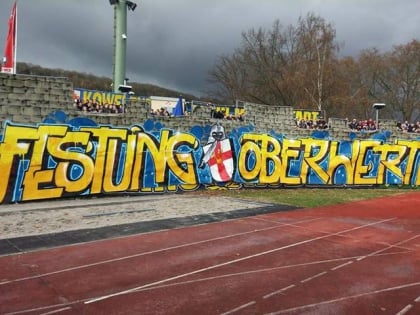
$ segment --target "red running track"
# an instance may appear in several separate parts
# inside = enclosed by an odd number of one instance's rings
[[[277,213],[145,234],[87,243],[21,254],[0,257],[0,314],[271,314],[420,314],[420,192],[412,192],[396,196],[333,206]]]

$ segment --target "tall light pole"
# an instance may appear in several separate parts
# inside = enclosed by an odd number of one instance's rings
[[[131,92],[131,86],[126,85],[126,59],[127,37],[127,9],[134,11],[137,6],[134,2],[126,0],[109,0],[110,4],[114,6],[114,54],[113,77],[113,90],[115,93],[122,92]]]

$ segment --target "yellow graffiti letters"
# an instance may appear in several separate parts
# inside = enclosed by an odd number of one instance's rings
[[[261,158],[261,152],[260,148],[256,142],[250,140],[249,134],[243,136],[241,145],[241,149],[238,158],[238,169],[239,173],[245,181],[252,181],[257,179],[260,172]],[[250,162],[252,157],[253,163]]]
[[[91,186],[91,194],[99,193],[107,191],[114,191],[118,190],[112,183],[113,178],[115,178],[114,173],[116,160],[116,155],[118,155],[117,148],[117,143],[122,141],[126,142],[128,130],[126,129],[121,129],[106,127],[105,126],[98,128],[87,127],[79,129],[83,132],[89,132],[91,135],[91,140],[94,140],[96,144],[96,152],[93,173],[93,180]],[[126,161],[126,167],[130,169],[131,161]],[[128,183],[123,180],[122,184],[123,186]],[[126,154],[130,157],[129,153]]]
[[[39,138],[37,128],[10,125],[6,125],[3,141],[0,145],[0,172],[2,179],[0,182],[0,202],[3,202],[6,197],[10,197],[13,184],[15,183],[11,181],[12,178],[16,178],[17,167],[17,163],[28,153],[31,146],[31,142]]]
[[[89,186],[93,178],[94,162],[92,158],[85,153],[92,151],[92,146],[90,142],[90,133],[82,132],[69,132],[63,137],[49,137],[47,144],[47,151],[57,163],[55,170],[55,186],[64,188],[64,192],[69,193],[82,192]],[[70,178],[71,168],[76,165],[81,167],[79,179]]]
[[[15,125],[6,121],[0,144],[0,203],[55,198],[71,196],[129,191],[154,192],[185,190],[193,190],[209,182],[208,168],[198,168],[199,156],[202,152],[199,141],[194,134],[178,132],[168,129],[161,129],[159,133],[146,133],[141,125],[128,128],[116,128],[111,126],[75,127],[68,125],[44,125],[33,126]],[[420,186],[420,140],[397,140],[393,143],[385,143],[380,140],[331,141],[326,139],[305,138],[294,140],[268,134],[242,133],[241,138],[230,138],[235,169],[234,184],[248,186],[313,185],[370,185],[387,184]]]
[[[194,150],[198,148],[199,144],[195,137],[191,135],[187,134],[183,134],[179,133],[174,135],[170,138],[166,140],[166,152],[170,154],[166,159],[168,167],[174,174],[179,179],[186,184],[197,184],[198,182],[197,175],[195,169],[195,164],[193,155],[191,153],[191,149]],[[188,148],[187,152],[181,152],[178,150],[184,146]]]
[[[297,140],[283,139],[283,148],[281,152],[281,158],[283,166],[280,169],[280,182],[284,184],[293,185],[298,185],[303,183],[307,179],[301,177],[301,173],[296,174],[296,176],[292,176],[289,171],[292,167],[292,162],[298,163],[301,152],[302,154],[301,141]],[[293,164],[296,170],[299,164]]]
[[[185,184],[196,184],[198,180],[196,176],[194,159],[191,151],[189,152],[179,152],[178,149],[182,146],[186,146],[190,149],[194,149],[198,148],[198,142],[195,137],[187,134],[179,134],[173,135],[173,132],[169,130],[162,130],[160,136],[160,142],[149,134],[138,132],[136,142],[136,153],[132,178],[133,178],[130,188],[133,192],[142,189],[142,178],[144,174],[144,168],[146,160],[146,152],[149,154],[154,166],[154,170],[153,174],[156,185],[168,183],[168,172],[171,171]]]
[[[23,184],[24,187],[22,195],[22,200],[30,200],[52,198],[56,198],[61,196],[63,191],[63,187],[56,187],[54,180],[54,176],[55,170],[51,168],[47,168],[49,156],[46,148],[50,136],[64,136],[69,128],[66,126],[48,125],[42,125],[32,131],[38,135],[37,139],[33,142],[32,153],[28,170],[25,173]]]
[[[390,144],[383,144],[374,148],[374,152],[380,154],[380,162],[377,176],[381,183],[385,183],[386,179],[386,170],[388,170],[401,179],[401,183],[403,179],[402,169],[401,171],[400,165],[406,155],[407,149],[406,147]]]
[[[406,153],[407,157],[407,160],[405,168],[405,173],[403,177],[403,184],[408,185],[410,184],[418,186],[420,185],[420,141],[397,140],[395,145],[401,145],[407,149]]]
[[[365,140],[363,141],[358,141],[360,150],[356,165],[354,176],[354,184],[361,185],[368,185],[381,184],[382,179],[378,179],[377,175],[372,173],[373,168],[375,164],[372,158],[367,162],[369,152],[370,154],[374,153],[373,149],[377,146],[381,145],[381,142],[377,140]]]
[[[128,189],[131,182],[134,163],[133,163],[136,152],[135,149],[136,135],[127,135],[127,140],[125,148],[125,155],[122,162],[123,167],[121,177],[121,179],[117,179],[121,154],[123,143],[122,139],[110,139],[107,149],[107,161],[106,166],[104,171],[103,190],[105,192],[113,192],[124,191]],[[123,136],[121,137],[126,137],[125,132]]]
[[[353,184],[354,178],[353,174],[354,174],[356,162],[358,158],[359,154],[359,141],[353,141],[351,147],[352,149],[349,157],[343,154],[339,154],[339,149],[343,142],[331,141],[330,145],[329,156],[329,163],[327,171],[328,172],[329,180],[326,184],[337,184],[333,180],[337,171],[339,167],[343,167],[345,171],[346,176],[346,180],[345,184],[349,185]]]
[[[304,162],[301,169],[301,174],[302,180],[305,184],[307,182],[306,178],[309,170],[311,170],[318,175],[321,180],[325,183],[330,182],[330,177],[329,173],[320,166],[320,162],[328,156],[329,152],[329,141],[309,138],[310,139],[302,139],[301,141],[304,148]]]
[[[266,134],[246,134],[242,136],[241,145],[241,150],[239,156],[239,173],[245,180],[249,181],[258,180],[260,183],[265,184],[278,183],[279,179],[279,173],[278,171],[281,167],[281,161],[279,156],[281,149],[280,142],[275,138]],[[251,157],[253,158],[253,162],[250,161]]]

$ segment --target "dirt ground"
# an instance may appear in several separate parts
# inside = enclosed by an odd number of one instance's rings
[[[240,209],[247,209],[260,207],[268,204],[233,198],[207,195],[196,193],[187,193],[184,194],[140,195],[71,199],[64,199],[47,201],[0,205],[0,239],[67,231],[88,228],[92,228],[129,223],[180,217]]]

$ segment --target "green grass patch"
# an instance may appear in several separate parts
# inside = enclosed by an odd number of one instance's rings
[[[276,189],[264,188],[256,189],[221,190],[212,191],[212,194],[217,195],[228,196],[236,198],[248,199],[259,202],[285,204],[301,207],[313,207],[330,205],[343,203],[360,200],[363,200],[406,193],[414,191],[419,191],[419,189],[381,188],[295,188],[280,188]]]

